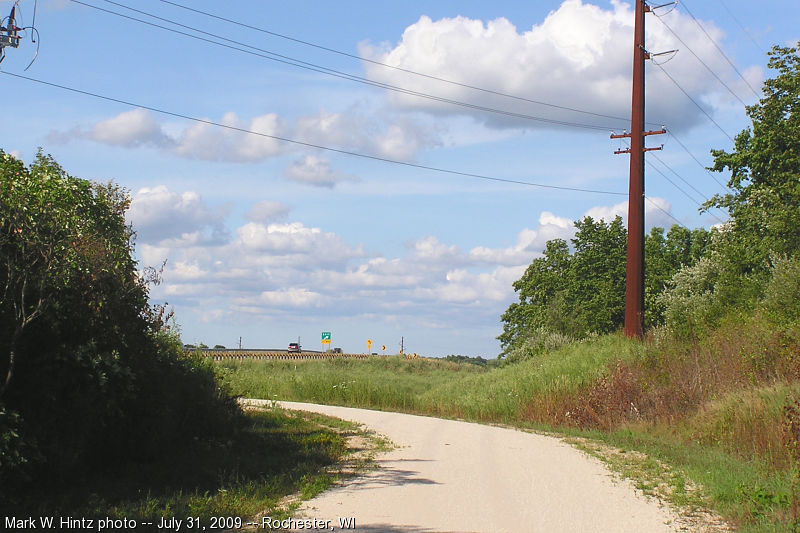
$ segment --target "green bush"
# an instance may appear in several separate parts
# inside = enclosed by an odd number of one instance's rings
[[[53,159],[40,153],[29,167],[0,150],[0,285],[6,288],[0,295],[0,479],[0,498],[19,502],[37,488],[27,480],[48,479],[51,485],[68,484],[75,476],[100,467],[173,454],[197,440],[219,438],[239,429],[239,411],[233,399],[219,387],[212,364],[196,354],[185,355],[174,328],[170,328],[163,307],[148,305],[148,284],[139,274],[133,254],[133,231],[123,218],[130,202],[126,192],[113,184],[97,184],[68,175]]]
[[[701,258],[696,264],[682,267],[673,277],[668,288],[658,299],[660,304],[663,305],[666,324],[676,335],[683,337],[695,336],[716,324],[723,310],[723,303],[715,292],[715,285],[722,275],[722,270],[718,256],[713,254]]]
[[[766,287],[763,301],[763,305],[768,315],[777,322],[782,323],[797,322],[800,318],[800,259],[796,256],[790,259],[784,256],[779,256],[772,259],[772,276]]]
[[[7,410],[4,406],[0,405],[0,472],[6,474],[24,472],[23,468],[25,464],[38,457],[37,449],[31,443],[27,442],[22,438],[20,426],[21,420],[19,413]]]
[[[544,327],[538,327],[529,333],[525,340],[512,349],[505,359],[506,363],[513,363],[536,357],[555,350],[576,340],[562,333],[551,331]]]

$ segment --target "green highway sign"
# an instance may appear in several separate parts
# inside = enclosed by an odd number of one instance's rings
[[[331,332],[322,332],[321,335],[321,340],[326,341],[324,340],[330,341],[331,339]]]

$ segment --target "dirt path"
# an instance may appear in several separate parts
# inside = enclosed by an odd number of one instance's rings
[[[629,483],[615,481],[603,464],[554,438],[498,427],[396,413],[288,402],[281,402],[282,407],[316,412],[358,422],[390,438],[399,447],[378,458],[379,468],[343,486],[328,491],[303,505],[299,516],[331,521],[331,528],[339,531],[339,518],[355,517],[356,531],[365,533],[480,532],[494,533],[555,532],[664,532],[680,530],[674,521],[676,516],[657,502],[638,495]]]

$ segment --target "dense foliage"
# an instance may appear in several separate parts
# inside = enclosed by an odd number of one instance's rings
[[[514,283],[514,288],[519,294],[519,302],[512,303],[502,317],[504,331],[499,337],[506,355],[514,348],[526,349],[529,355],[556,348],[572,339],[616,331],[624,322],[625,269],[627,232],[619,216],[609,223],[587,217],[575,223],[576,233],[572,241],[572,251],[563,239],[548,240],[542,257],[534,259],[521,279]],[[679,226],[673,226],[665,237],[663,228],[654,228],[645,238],[646,288],[646,321],[651,325],[663,321],[664,304],[656,299],[666,284],[683,265],[693,264],[703,253],[709,240],[709,233],[702,229],[691,231]]]
[[[685,337],[700,335],[714,328],[722,317],[733,312],[751,312],[764,307],[768,316],[783,322],[796,320],[800,303],[797,250],[800,246],[800,57],[796,48],[774,47],[770,55],[769,65],[778,75],[764,83],[763,96],[758,103],[746,109],[753,125],[737,135],[732,152],[713,150],[715,172],[730,172],[727,194],[714,196],[705,206],[727,209],[731,219],[716,237],[700,262],[676,275],[667,291],[660,297],[671,331]]]
[[[481,367],[485,367],[493,365],[496,363],[496,360],[487,360],[480,356],[474,357],[457,354],[453,354],[445,356],[444,360],[461,364],[470,364],[475,365]]]
[[[20,495],[26,481],[67,479],[88,465],[139,459],[173,450],[196,437],[214,435],[233,428],[236,410],[233,402],[219,389],[211,366],[198,358],[185,356],[177,337],[165,323],[164,309],[149,307],[147,287],[132,256],[134,234],[123,218],[129,202],[126,192],[111,184],[98,184],[70,176],[52,158],[39,153],[30,167],[0,150],[0,358],[0,475],[3,479],[0,496]]]
[[[764,268],[771,254],[793,254],[800,245],[800,57],[796,48],[776,47],[770,53],[769,67],[778,72],[778,76],[765,82],[760,102],[746,109],[753,127],[746,129],[736,136],[733,152],[714,150],[714,171],[730,171],[728,186],[730,193],[713,197],[708,205],[728,209],[731,219],[729,238],[725,240],[725,252],[744,274]]]

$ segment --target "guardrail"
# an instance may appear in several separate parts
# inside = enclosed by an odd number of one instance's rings
[[[226,350],[204,349],[200,352],[207,357],[212,357],[215,361],[238,360],[260,359],[267,360],[291,360],[314,359],[320,360],[342,358],[349,358],[364,359],[370,357],[370,354],[325,353],[312,351],[294,352],[290,353],[286,351],[270,350]]]

